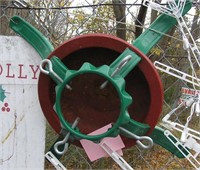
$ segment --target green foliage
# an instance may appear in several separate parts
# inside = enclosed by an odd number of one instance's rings
[[[96,10],[90,8],[86,10],[82,8],[81,9],[73,10],[68,19],[71,22],[69,23],[73,25],[76,26],[71,29],[74,31],[73,35],[77,34],[94,33],[107,33],[114,27],[114,23],[115,17],[114,19],[114,14],[112,6],[98,6],[94,9]],[[97,4],[97,2],[93,0],[93,4]],[[107,1],[108,4],[111,1]]]

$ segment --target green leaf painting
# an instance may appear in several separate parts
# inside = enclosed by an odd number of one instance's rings
[[[5,95],[5,91],[2,87],[2,85],[0,85],[0,101],[3,102],[6,97]]]

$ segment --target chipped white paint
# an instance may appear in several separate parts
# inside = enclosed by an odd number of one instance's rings
[[[0,169],[4,170],[19,169],[44,169],[44,159],[45,137],[45,120],[39,104],[37,91],[37,87],[39,72],[38,66],[41,59],[35,50],[21,38],[16,36],[0,36]]]

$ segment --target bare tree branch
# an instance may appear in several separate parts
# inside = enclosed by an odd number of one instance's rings
[[[117,23],[116,28],[117,31],[116,32],[117,37],[121,38],[122,39],[126,40],[126,17],[125,12],[126,6],[124,5],[113,5],[114,13],[115,14]],[[112,3],[114,4],[118,3],[116,4],[126,4],[126,0],[112,0]]]
[[[146,7],[142,5],[141,5],[137,18],[135,22],[135,25],[143,26],[145,21],[147,11],[147,7]],[[142,27],[136,27],[135,34],[136,39],[141,33],[142,33],[143,29]]]

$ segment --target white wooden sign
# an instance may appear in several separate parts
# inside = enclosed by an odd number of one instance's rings
[[[0,36],[0,169],[6,170],[17,169],[25,169],[29,170],[36,169],[44,169],[44,160],[45,138],[45,120],[39,104],[37,87],[39,72],[39,64],[41,59],[35,50],[26,42],[21,37],[13,36]]]

